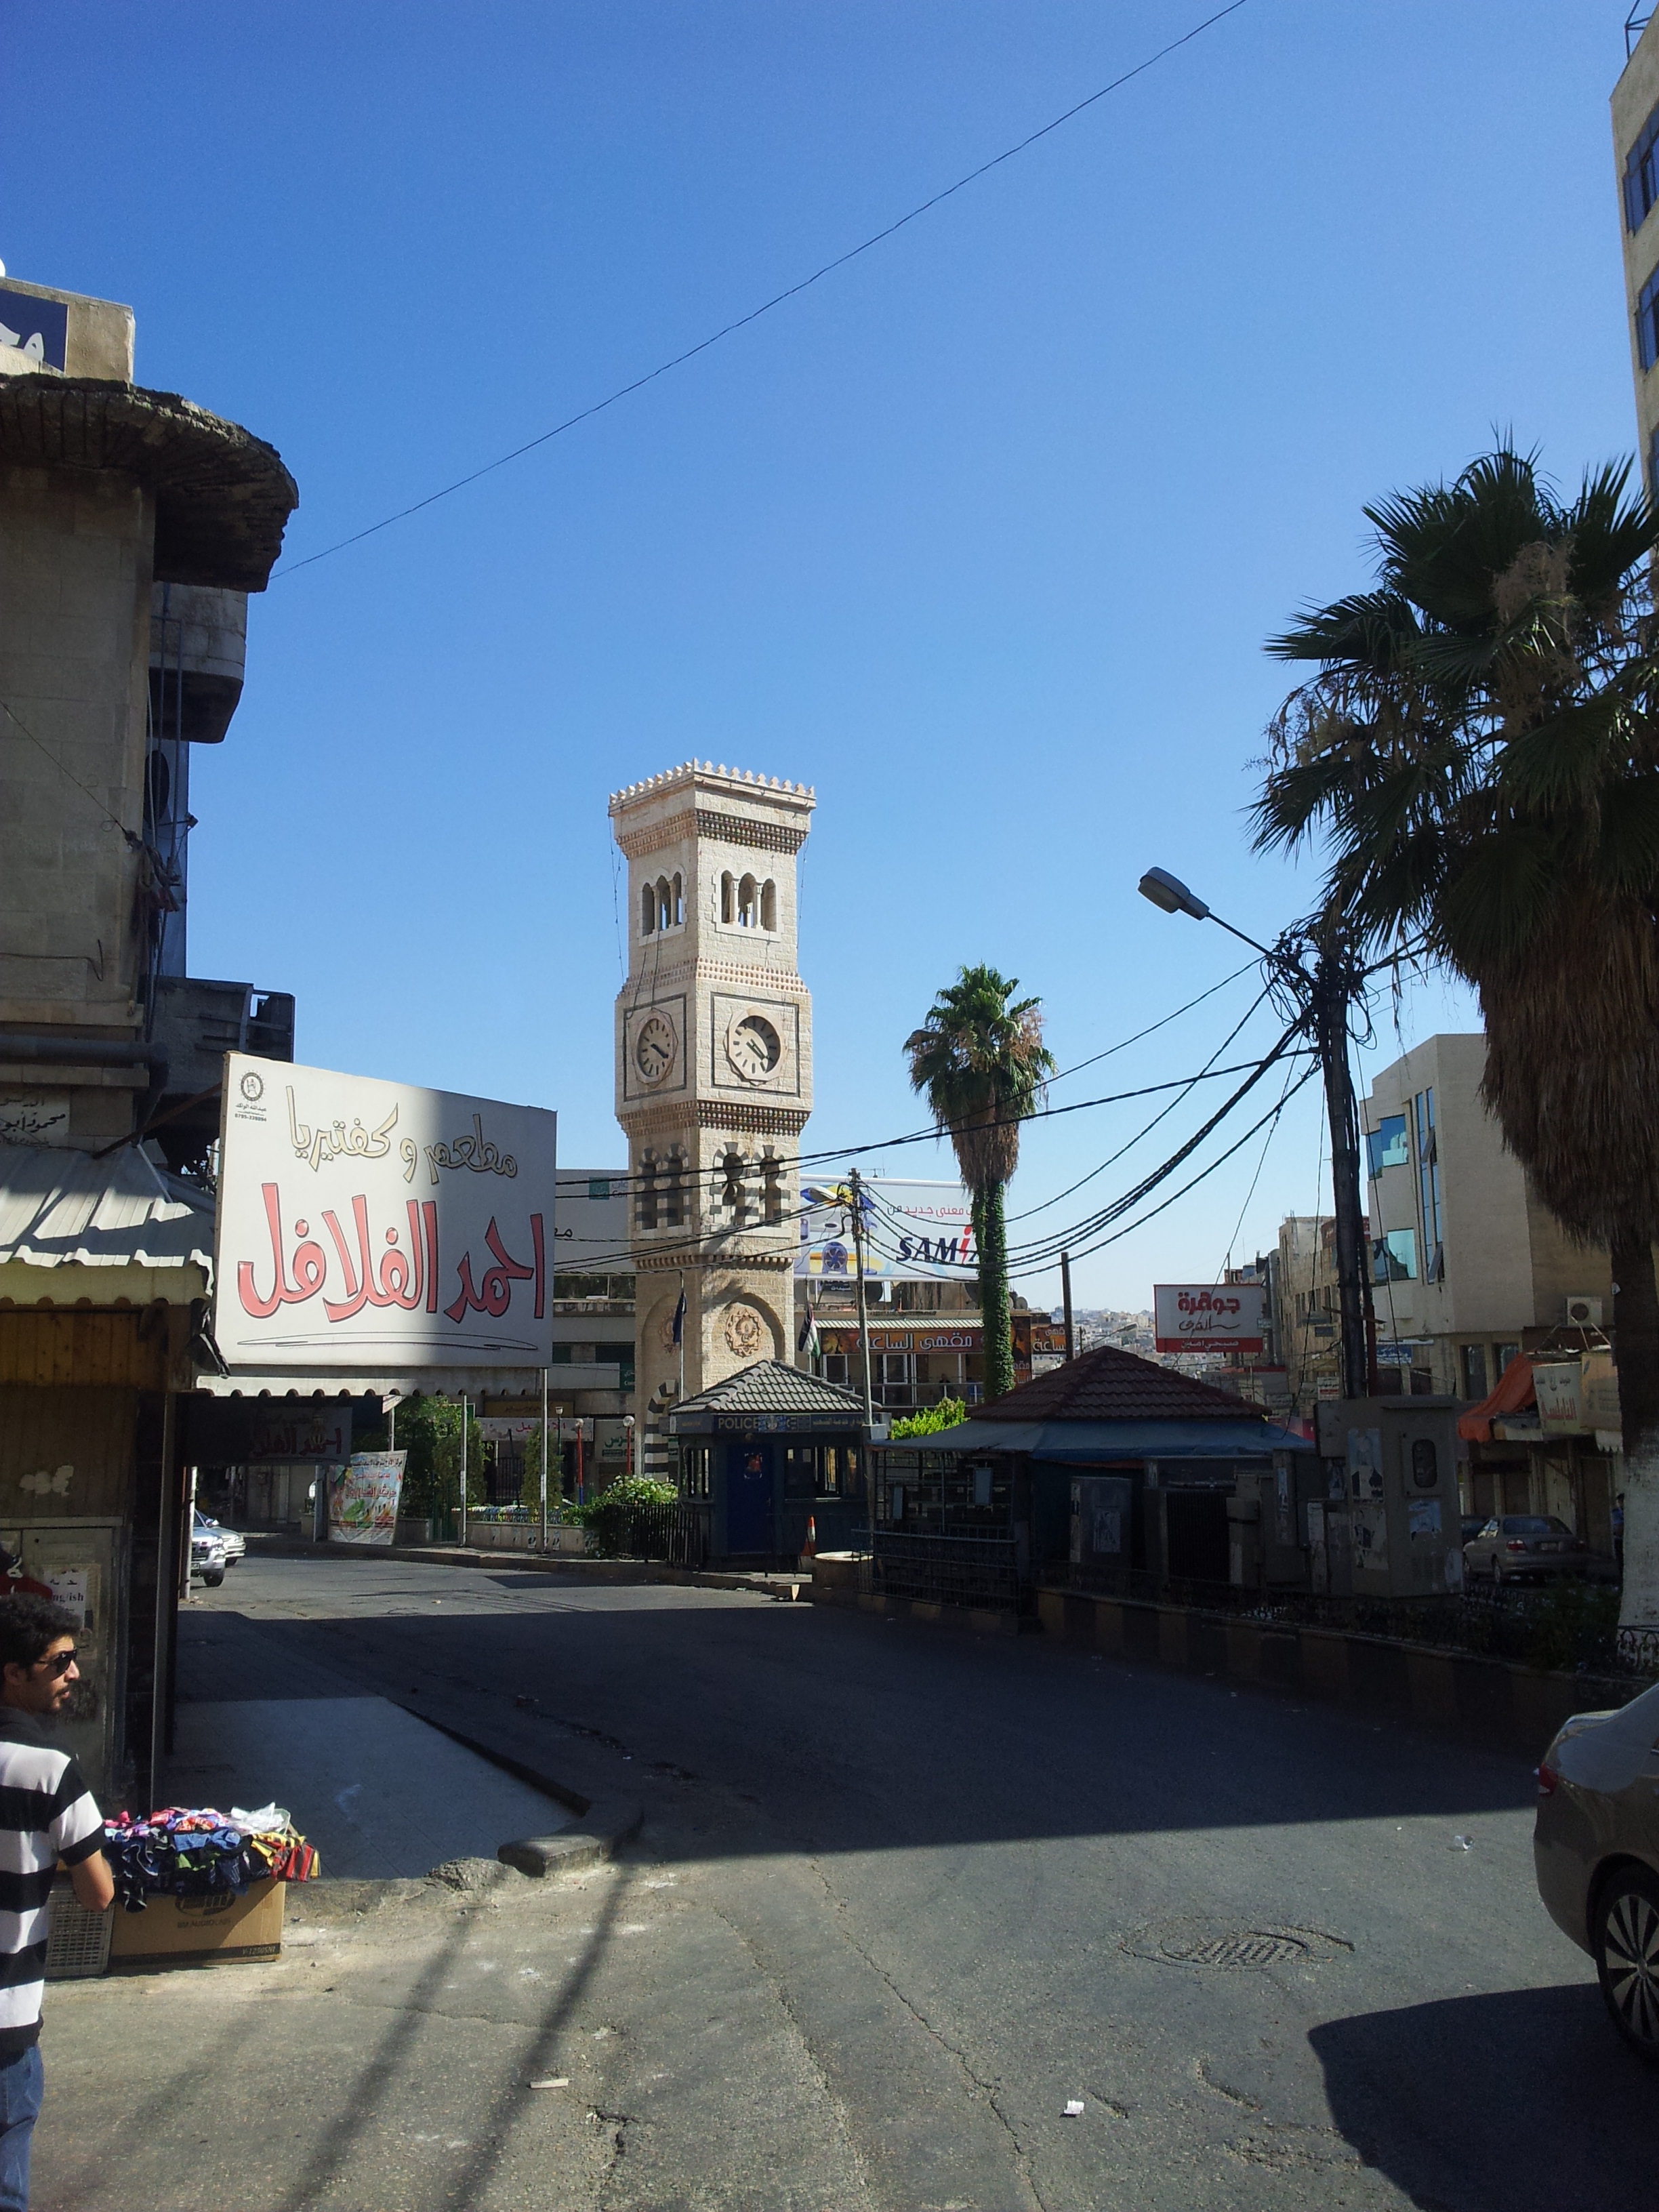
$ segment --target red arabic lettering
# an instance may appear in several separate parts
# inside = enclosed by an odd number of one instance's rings
[[[484,1240],[496,1263],[483,1275],[482,1292],[474,1286],[470,1252],[463,1255],[458,1267],[459,1291],[455,1300],[444,1310],[447,1316],[459,1325],[469,1311],[482,1312],[496,1320],[507,1311],[514,1281],[536,1281],[536,1312],[540,1317],[544,1301],[544,1255],[542,1217],[536,1213],[530,1218],[535,1259],[529,1266],[515,1261],[503,1245],[495,1218],[492,1215]]]
[[[273,1288],[269,1298],[260,1297],[255,1287],[252,1263],[239,1262],[237,1275],[238,1299],[252,1318],[267,1319],[285,1304],[301,1303],[313,1296],[325,1278],[327,1261],[319,1244],[310,1239],[309,1225],[303,1218],[295,1221],[295,1235],[302,1240],[296,1247],[293,1257],[294,1285],[289,1284],[283,1257],[278,1185],[263,1184],[262,1194],[273,1254]]]

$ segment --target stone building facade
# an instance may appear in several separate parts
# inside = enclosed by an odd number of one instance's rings
[[[812,1104],[811,1003],[798,969],[797,857],[808,833],[815,794],[802,786],[694,761],[629,787],[609,802],[615,837],[628,861],[629,969],[615,1015],[616,1112],[628,1139],[632,1249],[636,1275],[635,1372],[644,1472],[668,1472],[667,1408],[679,1395],[694,1396],[758,1359],[795,1360],[794,1261],[799,1236],[798,1140]],[[674,1341],[674,1316],[682,1294],[686,1301],[681,1344]]]

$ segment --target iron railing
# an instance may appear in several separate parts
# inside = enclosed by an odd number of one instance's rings
[[[878,1530],[874,1537],[873,1588],[878,1592],[896,1597],[984,1609],[1018,1611],[1023,1601],[1016,1544],[1012,1538],[913,1534]]]

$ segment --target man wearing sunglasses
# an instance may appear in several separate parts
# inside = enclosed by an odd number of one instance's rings
[[[0,2212],[27,2212],[32,2132],[41,2106],[42,2073],[39,2045],[51,1889],[58,1863],[66,1866],[76,1899],[90,1911],[106,1911],[113,1899],[113,1884],[103,1852],[103,1819],[72,1756],[52,1742],[47,1723],[68,1702],[77,1679],[75,1617],[48,1599],[19,1591],[0,1607]]]

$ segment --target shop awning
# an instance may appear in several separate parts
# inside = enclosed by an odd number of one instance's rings
[[[1493,1390],[1470,1412],[1458,1418],[1458,1437],[1468,1442],[1488,1443],[1492,1440],[1492,1422],[1534,1407],[1536,1399],[1532,1363],[1523,1353],[1509,1362]]]
[[[0,1146],[0,1267],[175,1269],[194,1267],[210,1281],[214,1240],[214,1203],[210,1196],[159,1170],[137,1146],[129,1144],[104,1158],[65,1147]],[[99,1287],[114,1297],[119,1287],[112,1282]]]
[[[1026,1423],[974,1419],[929,1436],[892,1441],[884,1449],[951,1451],[954,1453],[1012,1452],[1061,1464],[1085,1464],[1112,1460],[1233,1459],[1265,1456],[1276,1450],[1312,1451],[1312,1443],[1275,1424],[1255,1421],[1207,1419],[1193,1421],[1061,1421]]]

